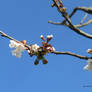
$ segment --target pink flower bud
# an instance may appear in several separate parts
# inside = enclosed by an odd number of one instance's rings
[[[42,60],[43,64],[47,64],[48,62],[48,60],[46,59],[44,59]]]
[[[53,47],[47,47],[47,50],[50,52],[55,51],[55,48]]]
[[[87,51],[88,53],[92,53],[92,49],[88,49]]]
[[[49,42],[53,37],[53,35],[48,35],[47,38],[47,42]]]
[[[43,35],[42,35],[39,37],[43,40],[45,40]]]

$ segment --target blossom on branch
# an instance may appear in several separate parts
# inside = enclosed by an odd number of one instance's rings
[[[16,48],[12,51],[12,55],[13,55],[19,58],[21,57],[21,54],[25,49],[24,45],[21,43],[19,43],[13,40],[10,40],[10,42],[9,47],[12,48]]]
[[[41,47],[36,44],[33,45],[31,45],[31,50],[35,52],[33,53],[37,53],[39,48]]]
[[[28,49],[26,49],[28,53],[32,58],[33,55],[37,55],[38,53],[38,49],[39,51],[40,46],[36,44],[31,44],[30,46],[30,50]]]
[[[43,46],[39,46],[36,44],[31,44],[30,47],[30,51],[29,49],[27,50],[28,54],[32,57],[33,56],[37,56],[37,57],[34,63],[36,65],[38,65],[40,60],[41,60],[43,64],[47,64],[48,62],[47,58],[46,60],[44,56],[47,55],[47,54],[52,52],[56,50],[54,49],[56,48],[52,47],[52,45],[48,43],[53,37],[53,35],[48,35],[46,41],[43,35],[42,35],[39,37],[43,40],[42,45]]]
[[[19,41],[15,39],[10,36],[9,36],[3,32],[1,30],[0,32],[1,36],[5,37],[11,40],[10,41],[9,47],[12,48],[16,48],[12,51],[12,55],[13,55],[19,58],[21,57],[23,51],[26,50],[31,57],[34,56],[36,56],[36,59],[34,63],[36,65],[38,65],[40,60],[41,61],[42,61],[43,64],[47,64],[48,62],[48,61],[44,56],[48,54],[49,53],[55,52],[55,48],[50,44],[49,43],[50,41],[53,37],[53,35],[47,35],[46,40],[42,34],[40,37],[42,40],[41,44],[42,42],[42,46],[40,46],[36,44],[27,45],[26,40],[20,41]]]

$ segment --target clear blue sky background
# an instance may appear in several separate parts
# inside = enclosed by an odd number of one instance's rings
[[[92,92],[92,76],[92,72],[90,72],[83,70],[83,68],[87,63],[87,61],[79,59],[74,57],[61,55],[55,55],[51,54],[45,57],[47,58],[49,62],[47,65],[43,65],[40,61],[40,63],[38,66],[34,66],[33,62],[34,64],[35,57],[31,58],[29,56],[26,52],[23,53],[22,58],[19,59],[11,55],[11,50],[8,45],[9,45],[9,40],[5,38],[0,38],[0,92]],[[48,25],[48,20],[52,20],[58,22],[62,21],[63,19],[59,13],[58,13],[56,8],[51,8],[50,5],[52,4],[52,0],[0,0],[0,29],[4,31],[6,33],[19,40],[24,40],[24,39],[28,41],[28,44],[33,43],[33,44],[37,43],[37,44],[41,45],[40,35],[43,34],[46,38],[46,35],[51,34],[55,35],[51,42],[58,52],[59,51],[70,51],[75,53],[84,55],[88,56],[92,56],[85,52],[88,48],[92,48],[92,40],[88,39],[77,34],[71,30],[65,27],[61,26],[57,26],[49,24]],[[92,6],[92,0],[63,0],[63,2],[66,7],[68,12],[70,13],[74,7],[79,6]],[[81,20],[85,14],[84,12],[77,12],[75,16],[73,16],[72,21],[74,24],[78,24]],[[81,29],[88,33],[92,34],[92,24],[90,24],[86,27],[82,28]],[[90,14],[85,21],[86,21],[92,17]],[[91,87],[82,87],[87,85],[91,86]]]

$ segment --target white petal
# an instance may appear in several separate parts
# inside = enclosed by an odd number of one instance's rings
[[[84,68],[85,70],[92,71],[92,61],[88,61],[88,63]]]
[[[16,47],[15,46],[14,42],[15,41],[11,40],[10,41],[9,47],[12,48]]]
[[[17,43],[16,41],[12,40],[10,40],[10,42],[9,47],[12,48],[16,48],[16,49],[12,51],[12,55],[13,55],[19,58],[21,57],[21,54],[25,49],[24,45],[21,43]]]
[[[47,35],[47,38],[53,38],[53,35]]]
[[[17,58],[21,58],[21,53],[17,53],[16,56]]]
[[[52,47],[54,52],[55,51],[56,51],[54,47]]]
[[[32,50],[35,52],[37,52],[39,47],[37,44],[33,44],[35,45],[32,45]]]
[[[20,52],[19,53],[16,49],[12,51],[12,55],[13,55],[19,58],[21,57],[21,53]]]
[[[20,45],[15,49],[18,50],[20,52],[24,51],[25,49],[26,48],[22,45]]]
[[[40,38],[43,38],[45,36],[41,35]]]
[[[15,48],[19,46],[20,44],[14,41],[15,40],[10,40],[9,48],[10,47],[11,48]]]

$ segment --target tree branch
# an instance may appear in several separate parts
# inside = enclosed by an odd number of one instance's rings
[[[17,42],[19,42],[19,41],[15,39],[10,36],[9,36],[3,32],[1,30],[0,32],[1,36],[4,37],[9,38],[7,39],[13,40]]]
[[[85,23],[84,24],[80,24],[74,25],[76,28],[80,28],[86,26],[91,23],[92,23],[92,19],[90,20],[89,20]],[[69,27],[69,24],[63,24],[60,22],[58,22],[48,21],[48,23],[56,25],[61,25],[64,26],[62,25]]]
[[[56,52],[51,52],[57,55],[68,55],[76,57],[80,59],[89,60],[87,59],[92,59],[92,57],[82,56],[74,53],[68,52],[60,52],[54,51]]]
[[[63,25],[68,26],[68,24],[59,22],[48,21],[48,23],[56,25]]]
[[[89,14],[92,14],[92,7],[78,7],[74,8],[74,9],[70,15],[72,17],[78,9],[79,10],[80,10],[85,12]]]
[[[80,59],[89,60],[87,59],[92,59],[92,57],[83,56],[70,52],[64,52],[52,51],[54,52],[49,52],[57,55],[68,55],[76,57]],[[22,42],[15,39],[1,31],[0,32],[1,36],[8,38],[8,39],[13,40],[19,43]],[[30,46],[26,45],[25,47],[27,47],[30,51]]]
[[[7,38],[11,40],[13,40],[19,43],[21,42],[17,40],[8,35],[1,31],[0,32],[1,36]],[[24,46],[27,47],[30,51],[30,46],[26,45]],[[23,45],[24,45],[24,44],[23,43]]]
[[[71,21],[69,17],[67,12],[61,9],[63,9],[63,8],[59,6],[61,5],[57,5],[59,4],[55,1],[57,0],[53,0],[54,4],[57,8],[58,10],[69,24],[69,26],[68,27],[77,33],[87,38],[88,38],[92,39],[92,35],[86,33],[74,26]],[[60,1],[61,0],[59,0],[59,1]]]
[[[89,14],[92,14],[92,7],[87,8],[89,7],[76,7],[76,9],[75,7],[69,16],[70,19],[74,14],[75,14],[77,10],[80,10],[85,12]],[[61,23],[66,22],[66,20],[65,20]]]

